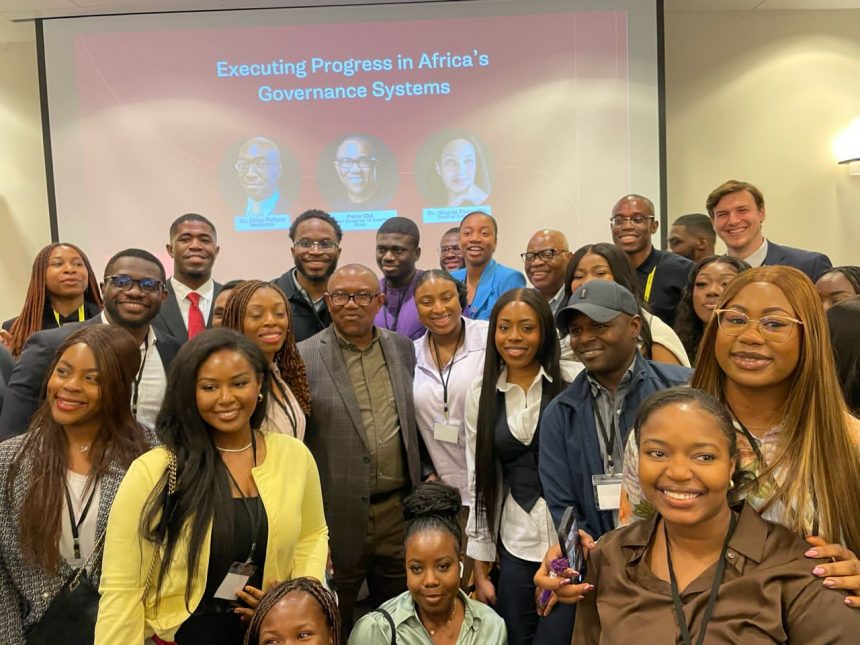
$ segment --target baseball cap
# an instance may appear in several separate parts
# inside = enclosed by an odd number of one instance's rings
[[[633,316],[639,314],[640,310],[635,298],[625,287],[612,280],[592,280],[581,286],[570,296],[566,306],[559,310],[555,317],[557,327],[562,334],[567,334],[570,320],[576,312],[580,312],[596,322],[605,323],[612,320],[622,313]]]

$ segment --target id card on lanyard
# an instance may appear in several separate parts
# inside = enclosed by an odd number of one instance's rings
[[[606,452],[605,466],[608,474],[596,474],[592,476],[593,491],[598,510],[603,511],[614,511],[619,510],[623,478],[623,474],[615,472],[614,452],[617,439],[617,429],[613,413],[608,433],[603,419],[596,405],[597,401],[595,399],[595,415],[600,433]]]

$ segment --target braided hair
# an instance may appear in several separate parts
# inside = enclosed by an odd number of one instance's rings
[[[34,333],[41,330],[43,317],[46,305],[50,304],[46,281],[48,264],[52,253],[58,247],[67,247],[76,251],[80,256],[87,270],[88,278],[86,289],[84,293],[84,300],[93,303],[100,309],[103,307],[98,280],[87,257],[82,250],[72,243],[54,243],[46,246],[37,253],[33,263],[30,281],[21,312],[11,325],[9,330],[12,338],[10,351],[16,359],[20,354],[27,339]]]
[[[294,579],[281,582],[269,589],[262,597],[250,621],[244,640],[244,645],[258,645],[262,624],[271,609],[290,592],[302,592],[310,595],[319,604],[331,632],[332,645],[342,645],[341,621],[336,601],[332,593],[325,588],[319,581],[310,577],[300,577]]]
[[[458,490],[441,482],[433,481],[418,484],[404,500],[404,515],[406,522],[404,534],[404,544],[414,534],[430,530],[448,532],[455,538],[458,554],[461,550],[463,537],[458,518],[462,503]]]
[[[254,294],[259,290],[265,288],[271,289],[280,294],[284,301],[289,321],[289,326],[283,346],[275,355],[274,362],[305,414],[309,416],[311,409],[311,401],[309,385],[307,380],[306,369],[297,348],[292,321],[292,311],[286,294],[274,283],[255,280],[247,280],[237,285],[231,292],[224,307],[221,327],[244,333],[244,321],[248,305]]]

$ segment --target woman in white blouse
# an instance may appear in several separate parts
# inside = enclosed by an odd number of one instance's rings
[[[465,405],[465,422],[468,441],[467,468],[471,504],[467,532],[470,538],[466,553],[475,560],[475,581],[477,598],[496,607],[508,627],[509,644],[570,642],[573,615],[569,607],[557,608],[546,617],[538,616],[533,578],[548,547],[556,542],[552,519],[542,496],[537,467],[539,417],[546,406],[576,374],[562,372],[559,360],[559,347],[551,310],[545,299],[534,289],[513,289],[501,295],[491,314],[483,375],[470,386]],[[490,565],[496,561],[500,564],[498,581],[494,583],[489,574]]]
[[[266,417],[261,427],[261,431],[285,434],[304,440],[306,419],[310,412],[310,396],[305,367],[297,348],[291,320],[291,311],[287,297],[276,284],[255,280],[249,280],[241,283],[232,290],[224,307],[221,327],[239,331],[260,348],[270,363],[272,376]]]

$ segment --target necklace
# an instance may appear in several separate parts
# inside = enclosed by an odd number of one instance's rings
[[[85,444],[87,445],[83,445],[79,446],[79,450],[83,453],[88,451],[90,447],[90,444]]]
[[[228,453],[240,453],[245,451],[252,447],[253,442],[249,442],[248,444],[243,447],[234,449],[227,448],[223,448],[216,446],[217,450],[221,452]]]
[[[446,628],[451,622],[454,618],[456,610],[457,602],[456,603],[456,596],[452,604],[452,609],[450,614],[448,618],[442,628]],[[431,637],[435,637],[436,633],[439,629],[431,629],[427,628]]]

